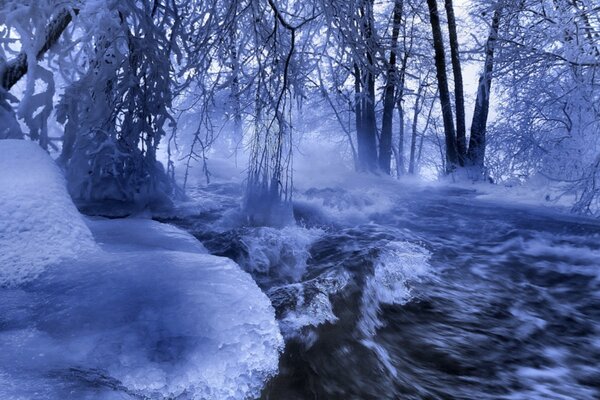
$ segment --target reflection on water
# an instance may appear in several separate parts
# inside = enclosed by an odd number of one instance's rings
[[[200,212],[170,220],[195,234],[212,253],[233,258],[252,274],[274,304],[287,345],[280,363],[280,373],[262,392],[265,399],[600,399],[600,224],[593,221],[477,200],[471,191],[440,189],[410,190],[387,195],[385,204],[378,203],[377,196],[334,189],[313,189],[299,195],[295,213],[300,225],[280,231],[236,226],[232,219],[239,196],[239,188],[216,186],[198,192],[200,199],[219,197],[209,212]]]

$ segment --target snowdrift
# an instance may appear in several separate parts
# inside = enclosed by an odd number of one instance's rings
[[[34,143],[21,140],[0,140],[0,286],[23,283],[34,278],[42,272],[45,267],[66,258],[76,259],[79,254],[95,249],[95,245],[92,235],[67,193],[63,176],[51,158]]]
[[[265,382],[277,372],[279,355],[283,344],[271,304],[249,275],[228,259],[208,255],[193,237],[173,227],[148,220],[85,220],[76,210],[67,194],[62,176],[50,158],[32,143],[0,140],[1,247],[2,255],[0,293],[0,399],[135,399],[139,398],[242,399],[257,397]]]

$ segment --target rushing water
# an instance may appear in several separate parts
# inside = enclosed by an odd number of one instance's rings
[[[241,189],[234,185],[213,185],[195,193],[210,206],[190,211],[190,207],[178,218],[168,220],[192,232],[214,254],[230,257],[252,274],[274,304],[287,347],[280,360],[280,374],[265,387],[263,399],[600,399],[600,223],[532,208],[516,207],[476,199],[475,192],[456,189],[434,189],[388,190],[380,197],[359,190],[312,189],[299,194],[295,210],[298,226],[281,229],[241,227],[235,220]],[[388,200],[381,206],[382,196]]]

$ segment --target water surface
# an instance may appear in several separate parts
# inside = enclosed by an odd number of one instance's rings
[[[600,222],[566,215],[549,210],[478,200],[474,191],[450,188],[384,189],[380,192],[327,188],[304,190],[298,194],[295,211],[298,226],[279,229],[260,227],[242,227],[236,219],[241,192],[237,185],[214,185],[196,191],[195,196],[210,206],[169,220],[193,233],[214,254],[230,257],[250,272],[274,304],[287,347],[280,361],[280,374],[268,384],[261,397],[268,399],[599,399],[600,391]]]

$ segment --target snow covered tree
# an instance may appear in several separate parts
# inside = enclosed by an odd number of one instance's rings
[[[58,120],[65,124],[64,143],[60,160],[66,168],[70,191],[75,200],[83,204],[112,201],[142,207],[167,201],[172,189],[163,167],[156,159],[156,152],[167,124],[173,122],[169,109],[172,102],[172,72],[171,57],[174,41],[168,36],[178,33],[171,30],[174,20],[169,8],[157,2],[151,3],[133,0],[100,2],[81,11],[77,24],[83,30],[82,35],[91,38],[84,48],[87,71],[67,88],[58,107]]]
[[[302,33],[310,30],[310,25],[317,17],[316,5],[293,2],[287,4],[287,8],[273,0],[269,0],[266,7],[253,3],[252,9],[254,21],[262,21],[255,26],[249,55],[254,59],[252,92],[254,93],[253,128],[253,137],[251,143],[249,168],[246,185],[247,189],[244,202],[244,208],[250,223],[277,225],[288,223],[292,218],[291,199],[293,187],[292,170],[294,121],[293,116],[295,108],[294,97],[302,94],[304,85],[303,78],[304,74],[299,67],[310,65],[305,61],[306,55],[300,50],[306,48],[312,37]]]
[[[4,39],[0,48],[0,118],[3,122],[0,132],[0,138],[22,138],[23,134],[16,120],[16,115],[7,101],[16,102],[16,98],[7,93],[23,76],[29,72],[23,97],[18,107],[17,113],[30,130],[29,134],[32,139],[38,141],[43,148],[48,149],[49,143],[47,121],[53,109],[54,81],[52,72],[37,63],[56,43],[78,10],[73,2],[65,2],[57,6],[54,2],[46,1],[27,3],[8,1],[0,5],[0,36]],[[39,79],[45,84],[45,91],[36,93],[35,86]],[[15,49],[12,45],[15,40],[11,38],[15,32],[19,39],[19,44]]]
[[[592,213],[598,209],[598,163],[600,128],[600,95],[598,90],[600,61],[597,38],[600,28],[597,12],[586,2],[565,0],[549,2],[530,0],[505,6],[505,22],[501,26],[498,36],[499,65],[502,73],[498,77],[502,99],[511,99],[501,103],[499,122],[493,127],[495,164],[505,167],[495,177],[499,180],[517,176],[524,179],[539,174],[560,187],[564,193],[575,196],[574,211]]]

